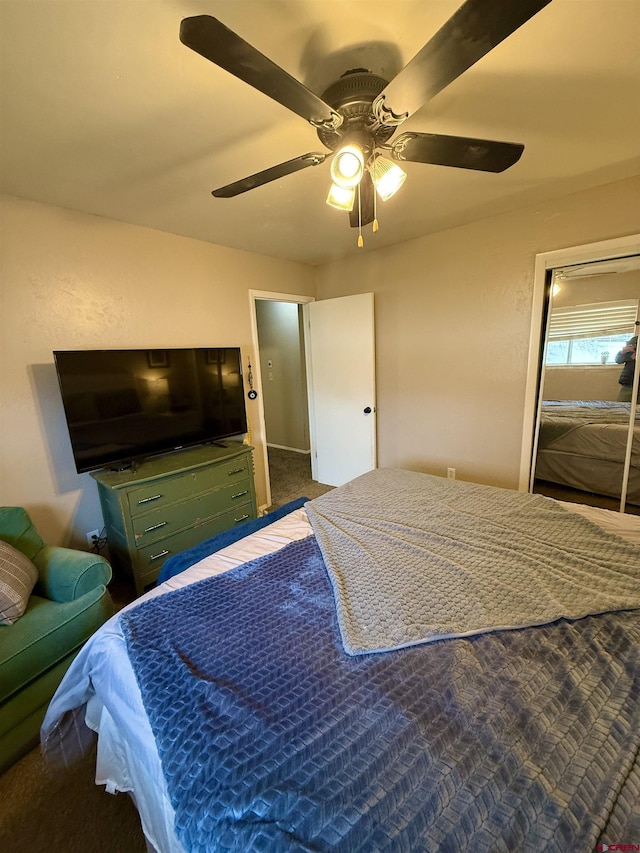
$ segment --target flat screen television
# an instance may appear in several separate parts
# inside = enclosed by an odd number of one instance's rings
[[[247,431],[240,349],[232,347],[204,348],[57,351],[53,353],[77,473],[109,467],[123,467],[141,458],[239,435]]]

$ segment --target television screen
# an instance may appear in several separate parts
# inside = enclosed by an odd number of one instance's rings
[[[240,349],[227,347],[148,350],[109,350],[57,351],[53,353],[75,462],[78,473],[105,467],[121,467],[139,458],[245,433],[247,429]]]

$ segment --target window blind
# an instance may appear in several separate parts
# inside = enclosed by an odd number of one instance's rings
[[[635,323],[638,313],[638,300],[620,300],[616,301],[574,305],[553,309],[549,322],[548,336],[550,341],[577,339],[610,335],[635,334]]]

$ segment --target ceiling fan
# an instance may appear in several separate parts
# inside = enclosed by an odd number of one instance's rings
[[[375,194],[388,199],[402,184],[406,175],[396,162],[407,161],[500,173],[516,163],[524,150],[523,144],[408,131],[391,140],[397,127],[552,0],[467,0],[390,82],[363,68],[349,70],[318,96],[212,16],[200,15],[186,18],[181,21],[180,39],[183,44],[307,120],[316,130],[321,143],[334,154],[331,165],[332,183],[326,203],[349,212],[351,226],[360,228],[372,221],[377,231]],[[310,152],[212,191],[216,198],[230,198],[313,165],[323,163],[331,154]]]

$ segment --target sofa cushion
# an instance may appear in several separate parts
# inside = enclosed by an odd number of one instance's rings
[[[26,608],[32,591],[38,578],[38,570],[29,558],[4,540],[0,540],[0,625],[11,625],[22,616]]]
[[[0,629],[0,704],[81,646],[114,612],[110,596],[103,585],[70,602],[57,603],[32,594],[25,614],[14,625]]]
[[[0,538],[12,545],[32,560],[44,545],[43,541],[33,524],[27,511],[21,507],[0,507]]]

